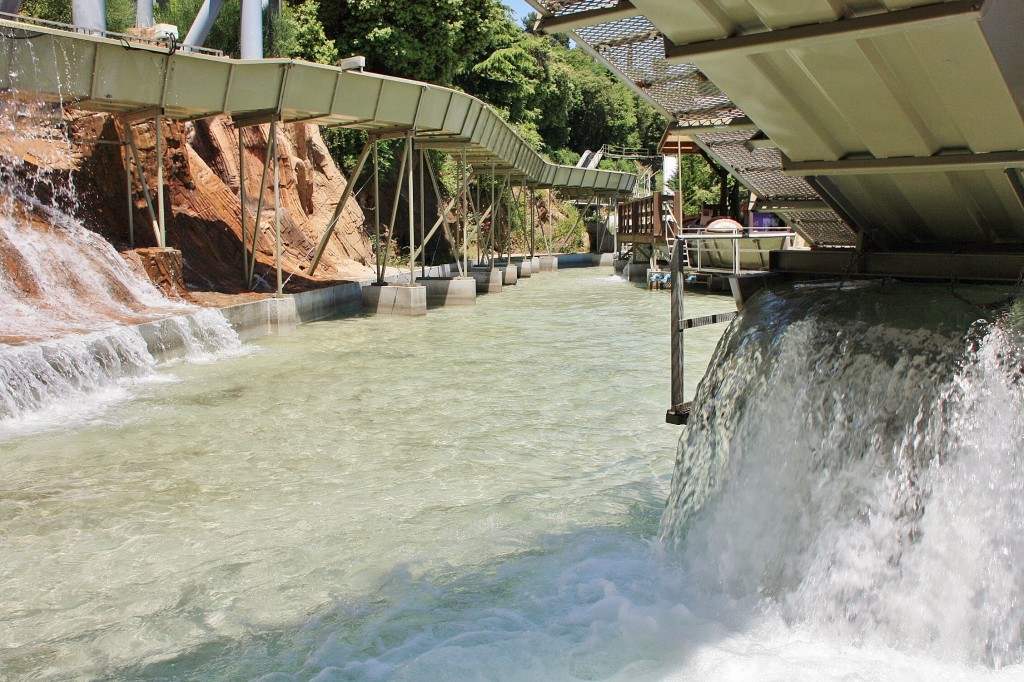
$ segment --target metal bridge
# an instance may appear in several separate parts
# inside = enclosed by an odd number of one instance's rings
[[[541,13],[540,29],[568,34],[672,119],[677,135],[687,135],[760,198],[759,210],[772,210],[808,241],[812,250],[780,252],[773,261],[774,270],[802,273],[851,273],[1016,281],[1024,263],[1024,45],[1024,2],[1011,0],[529,0]]]
[[[469,204],[469,174],[490,176],[492,184],[535,190],[555,187],[562,195],[608,201],[631,194],[637,177],[628,173],[557,165],[546,161],[489,106],[466,93],[425,83],[349,69],[284,59],[237,60],[135,39],[94,30],[65,30],[46,25],[30,24],[10,15],[0,20],[0,90],[11,96],[41,98],[88,110],[123,115],[128,122],[155,118],[159,156],[161,119],[188,121],[229,113],[237,126],[301,122],[366,131],[370,136],[311,265],[312,273],[361,171],[380,140],[404,138],[399,185],[408,178],[410,214],[413,209],[413,152],[434,149],[450,153],[460,164],[462,187],[458,199]],[[163,191],[158,191],[159,208],[150,208],[158,245],[165,245]],[[278,248],[278,294],[281,290],[280,253]],[[476,212],[478,223],[488,218],[482,208]],[[415,244],[409,247],[415,264]],[[253,263],[246,264],[251,280]],[[277,156],[268,150],[268,161]]]

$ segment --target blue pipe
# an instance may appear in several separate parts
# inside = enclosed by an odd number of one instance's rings
[[[136,15],[136,19],[135,26],[145,28],[151,27],[155,23],[154,14],[153,0],[137,0]]]
[[[263,59],[263,0],[241,0],[241,59]]]
[[[105,0],[72,0],[72,23],[76,26],[101,32],[106,30],[106,23]]]
[[[182,44],[185,46],[192,46],[199,47],[203,46],[218,16],[224,1],[225,0],[204,0],[203,4],[200,8],[198,13]]]

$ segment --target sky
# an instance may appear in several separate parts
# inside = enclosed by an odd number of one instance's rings
[[[536,11],[524,0],[502,0],[502,4],[513,9],[517,20],[519,20],[531,11]]]

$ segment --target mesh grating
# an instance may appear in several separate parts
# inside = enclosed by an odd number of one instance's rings
[[[669,64],[665,59],[665,44],[662,34],[646,17],[638,16],[579,28],[574,33],[611,64],[640,91],[646,94],[677,119],[679,125],[720,125],[745,114],[692,64]],[[819,199],[818,195],[804,179],[786,176],[782,171],[781,158],[778,149],[764,148],[748,149],[743,143],[752,137],[753,131],[709,131],[696,136],[700,143],[737,175],[762,198],[770,200],[798,200]],[[851,245],[854,241],[853,231],[832,211],[783,213],[783,218],[813,244],[826,246]],[[558,2],[542,0],[541,4],[549,13],[559,16],[616,6],[615,0],[582,0]]]
[[[728,98],[695,67],[689,64],[672,65],[665,61],[664,41],[658,29],[644,17],[633,17],[578,29],[576,33],[652,99],[680,120],[686,122],[728,119],[742,114]]]
[[[556,16],[565,16],[582,12],[615,7],[619,4],[618,0],[573,0],[564,2],[542,2],[541,4]]]
[[[815,199],[819,198],[817,194],[803,178],[785,176],[780,170],[752,170],[740,174],[755,190],[758,195],[764,198],[772,200],[781,199]]]
[[[700,141],[710,146],[719,144],[739,142],[745,142],[753,136],[754,131],[734,131],[722,130],[720,131],[714,131],[706,133],[701,133],[698,137]]]
[[[811,243],[817,246],[855,246],[855,234],[836,214],[830,211],[815,211],[813,212],[794,212],[781,214],[787,223],[795,229]]]
[[[726,164],[742,175],[746,171],[781,170],[781,156],[779,150],[774,148],[759,148],[750,150],[742,143],[711,144],[712,151]]]

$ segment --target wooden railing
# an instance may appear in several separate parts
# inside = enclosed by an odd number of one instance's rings
[[[639,238],[646,242],[666,239],[666,217],[672,215],[676,226],[681,222],[681,208],[678,204],[679,195],[668,195],[656,192],[649,196],[618,204],[618,237],[620,242],[629,242]]]

